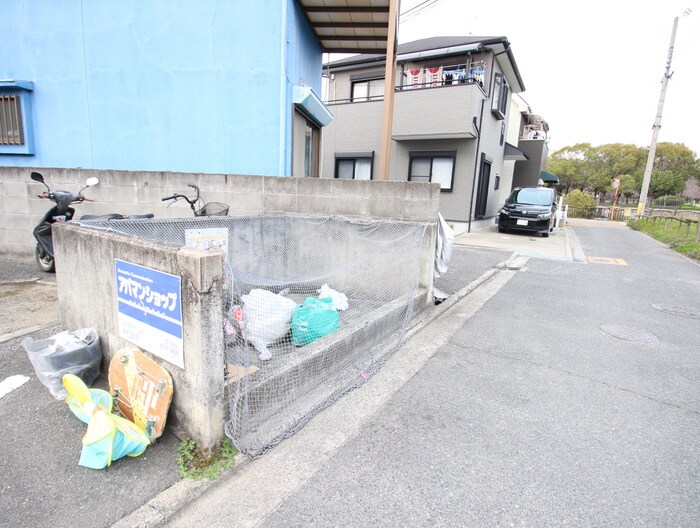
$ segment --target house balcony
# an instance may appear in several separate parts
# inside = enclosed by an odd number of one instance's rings
[[[399,141],[434,139],[468,139],[477,137],[472,121],[480,116],[481,102],[486,96],[480,83],[467,81],[462,83],[431,85],[411,85],[397,86],[395,95],[392,139]],[[342,123],[347,134],[367,140],[380,128],[383,111],[383,95],[378,95],[355,100],[345,99],[326,102],[335,116],[335,124]]]
[[[395,97],[392,138],[398,141],[434,139],[467,139],[477,137],[472,121],[480,116],[481,102],[486,97],[479,82],[465,82],[456,84],[418,87],[414,85],[398,87]]]

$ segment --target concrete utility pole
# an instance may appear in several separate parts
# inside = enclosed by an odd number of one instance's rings
[[[671,68],[671,64],[678,21],[678,16],[674,20],[671,40],[668,52],[668,56],[660,94],[656,118],[652,130],[652,138],[649,150],[637,212],[638,217],[643,215],[644,211],[653,167],[658,136],[660,129],[666,90],[668,82],[672,75]]]

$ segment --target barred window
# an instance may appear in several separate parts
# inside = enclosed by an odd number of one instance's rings
[[[34,137],[32,113],[32,99],[33,85],[32,81],[5,79],[0,79],[0,156],[7,155],[34,155]],[[0,165],[2,164],[0,157]]]
[[[25,140],[23,126],[21,99],[19,95],[0,95],[0,145],[25,145]]]

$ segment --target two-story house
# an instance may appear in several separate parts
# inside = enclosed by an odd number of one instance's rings
[[[413,182],[439,182],[441,186],[441,212],[458,232],[473,229],[475,221],[483,224],[494,217],[511,187],[512,181],[503,181],[506,160],[526,159],[518,149],[506,142],[511,95],[524,91],[524,85],[508,39],[504,37],[470,37],[435,37],[399,45],[397,54],[390,179]],[[324,131],[322,178],[374,179],[378,168],[384,88],[385,55],[362,55],[339,60],[328,64],[328,105],[335,118]]]

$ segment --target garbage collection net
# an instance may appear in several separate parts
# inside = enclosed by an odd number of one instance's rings
[[[244,217],[210,217],[107,221],[101,220],[79,221],[83,225],[184,246],[192,246],[225,252],[222,338],[225,346],[225,387],[230,413],[225,432],[240,451],[255,457],[301,428],[309,419],[345,393],[361,385],[374,374],[403,341],[419,290],[422,251],[427,224],[395,221],[362,221],[334,216],[269,214]]]

